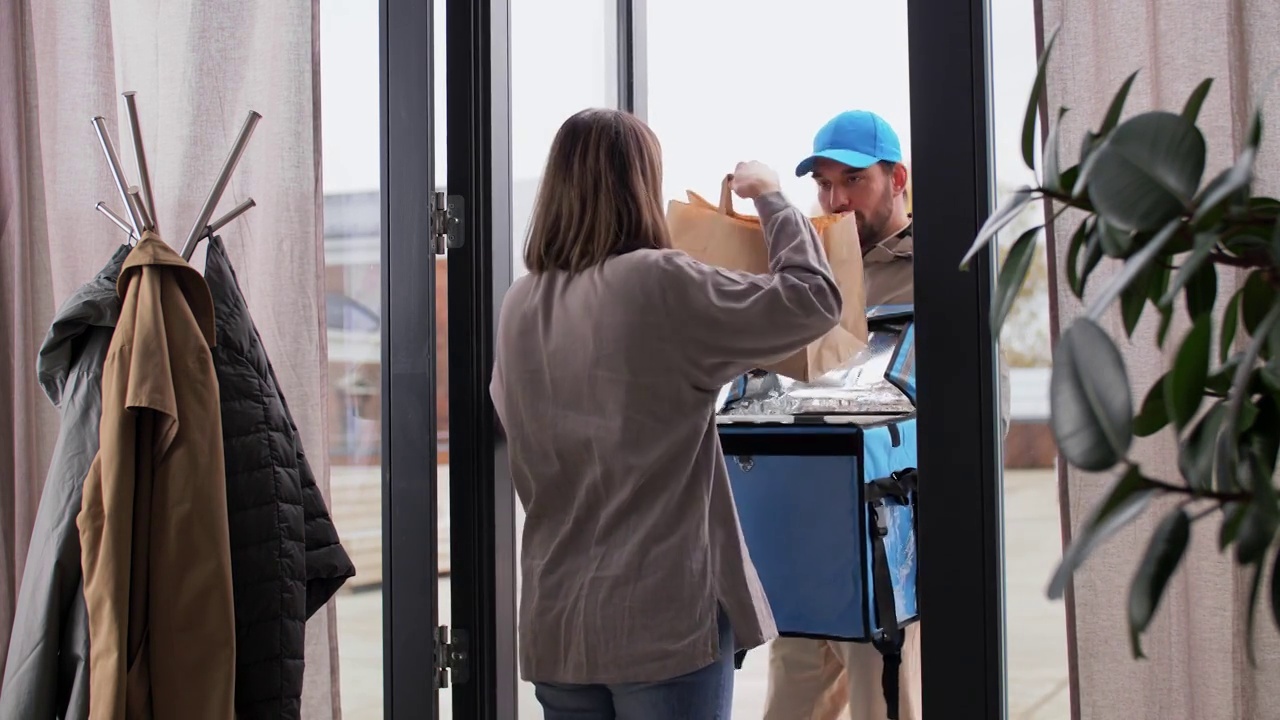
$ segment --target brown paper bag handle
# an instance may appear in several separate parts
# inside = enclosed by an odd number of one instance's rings
[[[727,174],[722,182],[719,209],[720,214],[736,218],[736,214],[733,208],[732,195],[732,181],[734,176],[731,174]]]

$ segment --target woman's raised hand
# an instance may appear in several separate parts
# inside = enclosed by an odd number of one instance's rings
[[[731,187],[734,193],[745,199],[753,200],[762,195],[780,190],[780,182],[777,173],[765,164],[756,161],[738,162],[732,176]]]

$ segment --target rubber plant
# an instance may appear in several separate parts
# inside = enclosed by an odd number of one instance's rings
[[[1074,224],[1061,278],[1085,304],[1084,314],[1063,330],[1053,352],[1050,423],[1061,458],[1076,468],[1114,477],[1110,490],[1076,533],[1048,587],[1050,598],[1060,598],[1071,576],[1101,543],[1155,507],[1166,513],[1156,526],[1128,593],[1128,617],[1133,655],[1142,657],[1141,640],[1195,532],[1217,532],[1219,547],[1252,572],[1247,616],[1250,637],[1266,565],[1280,566],[1280,551],[1274,550],[1280,516],[1274,478],[1280,441],[1280,201],[1252,194],[1255,161],[1261,137],[1261,114],[1255,112],[1243,147],[1230,167],[1206,179],[1206,141],[1195,122],[1213,81],[1207,79],[1193,91],[1180,113],[1153,110],[1120,120],[1136,72],[1119,87],[1099,128],[1085,134],[1078,162],[1064,168],[1058,134],[1064,109],[1057,112],[1042,149],[1039,187],[1021,186],[987,221],[961,264],[964,268],[1028,203],[1047,203],[1052,222]],[[1145,316],[1158,317],[1157,345],[1177,344],[1172,365],[1136,406],[1121,351],[1098,321],[1117,304],[1129,339]],[[1043,225],[1018,237],[999,272],[991,309],[991,324],[996,337],[1036,255]],[[1158,477],[1131,457],[1134,440],[1161,432],[1177,433],[1177,477]],[[1054,43],[1051,37],[1040,60],[1022,131],[1022,155],[1034,171],[1036,117],[1045,83],[1045,68]],[[1273,614],[1280,623],[1280,572],[1273,572],[1268,595]],[[1216,312],[1220,274],[1240,289]],[[1175,313],[1187,313],[1190,330],[1175,340],[1168,332]],[[1094,271],[1106,261],[1116,270],[1095,284]]]

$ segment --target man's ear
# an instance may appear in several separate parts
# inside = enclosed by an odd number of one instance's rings
[[[892,185],[895,195],[904,193],[908,187],[909,177],[907,167],[902,162],[894,165],[892,173]]]

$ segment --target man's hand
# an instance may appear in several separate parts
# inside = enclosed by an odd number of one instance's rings
[[[767,193],[780,191],[780,184],[778,176],[771,168],[757,161],[738,163],[732,176],[731,187],[734,193],[744,199],[753,200]]]

